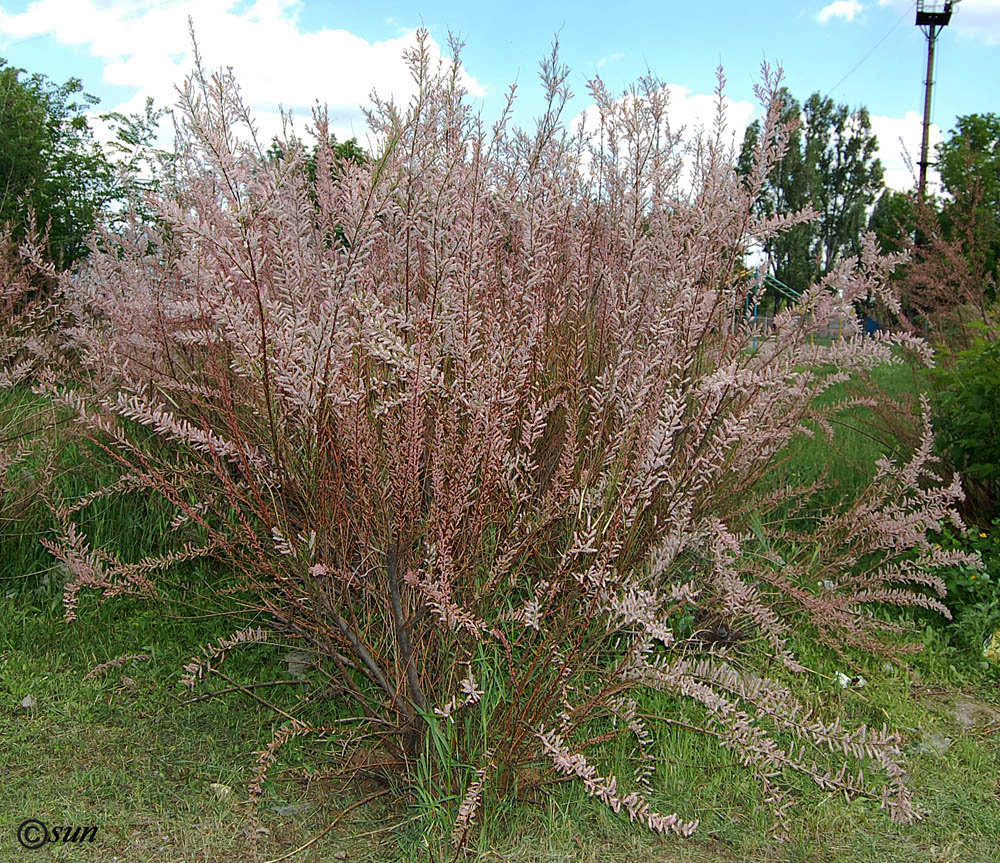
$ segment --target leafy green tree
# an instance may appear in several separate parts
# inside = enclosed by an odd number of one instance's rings
[[[112,192],[114,168],[94,138],[86,113],[98,101],[84,92],[80,80],[73,78],[58,86],[40,74],[29,74],[0,58],[0,224],[9,223],[15,240],[23,236],[32,212],[39,229],[47,233],[51,257],[59,267],[69,267],[86,253],[86,237]]]
[[[969,187],[971,181],[975,181],[982,189],[983,205],[1000,219],[1000,115],[990,113],[965,115],[957,118],[956,128],[951,131],[950,137],[937,146],[937,165],[944,189],[950,194]]]
[[[332,167],[334,174],[338,173],[342,165],[349,163],[362,166],[368,161],[369,157],[365,150],[358,144],[355,138],[340,142],[331,133],[329,144],[333,162]],[[316,188],[318,169],[318,160],[319,144],[314,144],[306,153],[302,165],[306,173],[308,194],[315,205],[317,201]],[[270,146],[265,155],[267,159],[275,163],[281,162],[289,156],[288,150],[294,147],[304,147],[303,141],[293,138],[286,142],[281,141],[278,137],[274,137]],[[327,238],[330,243],[336,240],[342,243],[347,241],[342,227],[338,224],[333,231],[333,236]]]
[[[804,156],[800,126],[801,105],[783,87],[779,94],[782,102],[781,123],[792,124],[787,149],[783,158],[775,163],[761,197],[756,204],[757,214],[768,215],[798,212],[811,204],[810,194],[813,183],[809,167]],[[814,275],[811,250],[815,228],[813,224],[799,224],[766,241],[764,251],[773,268],[773,275],[779,280],[797,291],[803,291],[811,282]],[[742,175],[748,175],[752,166],[754,150],[758,144],[760,135],[760,121],[755,121],[747,128],[737,167]]]
[[[161,120],[172,112],[167,108],[156,108],[152,98],[147,98],[143,111],[128,115],[117,112],[102,114],[101,118],[113,132],[113,136],[104,147],[114,162],[117,170],[108,197],[109,220],[113,223],[125,202],[136,211],[140,219],[147,221],[154,219],[144,200],[146,194],[157,191],[165,184],[169,185],[174,175],[176,154],[156,146]]]
[[[890,253],[900,252],[909,248],[915,222],[914,201],[905,193],[886,189],[877,200],[868,221],[868,229],[874,233],[883,252]],[[928,196],[927,203],[932,202]]]
[[[975,236],[962,238],[968,255],[976,257],[975,265],[995,283],[1000,275],[1000,115],[990,113],[960,116],[949,137],[937,146],[937,164],[943,187],[948,199],[942,209],[942,229],[949,235],[960,235],[962,223],[974,225]]]
[[[977,338],[995,339],[998,331],[996,304],[1000,253],[1000,117],[988,114],[960,116],[947,139],[938,145],[936,165],[941,176],[942,195],[928,196],[921,205],[913,194],[885,193],[876,206],[869,222],[885,251],[907,250],[911,260],[893,274],[900,282],[905,315],[938,344],[957,349],[970,349]]]
[[[860,253],[861,236],[867,225],[867,212],[884,188],[882,166],[876,155],[878,147],[867,110],[863,107],[853,112],[845,105],[835,105],[832,99],[814,93],[804,105],[804,133],[805,156],[812,177],[811,202],[820,215],[817,225],[817,235],[813,250],[822,273],[828,272],[841,258]]]
[[[812,223],[799,225],[768,242],[764,252],[771,261],[777,278],[796,290],[802,291],[819,276],[827,272],[840,260],[859,251],[862,233],[867,225],[867,213],[883,189],[883,169],[876,156],[877,144],[866,108],[851,110],[815,92],[802,106],[783,88],[783,120],[794,124],[785,155],[774,167],[765,193],[758,205],[758,212],[769,215],[796,212],[810,205],[818,212],[818,219]],[[759,122],[747,128],[737,168],[746,175],[760,134]]]
[[[336,164],[351,162],[358,165],[362,165],[368,160],[368,154],[357,142],[355,137],[343,142],[338,142],[335,136],[331,135],[330,140],[330,148]],[[309,182],[310,189],[314,187],[317,179],[317,167],[318,145],[314,145],[308,151],[304,161],[304,165]],[[286,150],[287,144],[281,141],[278,137],[274,137],[271,144],[266,153],[266,157],[272,161],[279,162],[286,158]],[[302,145],[301,141],[294,139],[289,143],[293,146]]]

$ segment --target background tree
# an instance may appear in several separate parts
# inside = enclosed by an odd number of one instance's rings
[[[884,251],[908,251],[910,261],[893,275],[900,284],[904,310],[911,323],[940,346],[950,349],[969,349],[977,337],[994,338],[997,328],[995,308],[1000,246],[1000,119],[995,115],[970,115],[959,117],[948,138],[938,146],[936,166],[941,174],[941,196],[928,196],[921,205],[912,193],[886,192],[879,200],[868,223]]]
[[[44,76],[13,67],[0,57],[0,224],[9,223],[15,241],[24,236],[32,211],[40,229],[47,234],[50,256],[59,267],[67,268],[86,253],[85,239],[112,193],[115,170],[94,138],[86,113],[98,100],[84,92],[80,81],[74,77],[59,86]]]
[[[766,243],[764,251],[771,263],[775,277],[800,293],[845,256],[858,254],[861,249],[861,236],[867,225],[867,213],[883,189],[883,169],[877,157],[877,143],[867,110],[863,108],[852,111],[845,105],[836,105],[832,99],[815,93],[801,106],[786,89],[781,89],[784,122],[797,122],[797,127],[792,130],[784,157],[775,165],[757,208],[760,214],[791,214],[811,205],[819,215],[814,222],[800,225]],[[738,165],[740,172],[746,177],[760,134],[760,124],[756,121],[747,128]]]
[[[357,142],[355,137],[343,142],[338,142],[335,135],[331,135],[329,143],[331,153],[334,159],[333,168],[336,172],[340,165],[348,162],[358,165],[362,165],[368,160],[368,154]],[[283,141],[275,136],[267,152],[267,158],[276,163],[282,161],[289,155],[288,151],[297,144],[303,143],[294,137],[288,141]],[[310,188],[315,192],[319,148],[319,144],[315,144],[308,148],[304,160],[304,165]]]
[[[788,146],[783,158],[775,163],[755,208],[759,215],[800,212],[811,204],[810,194],[814,182],[804,155],[800,126],[801,106],[785,87],[778,93],[782,104],[781,123],[788,124],[789,134]],[[770,262],[774,277],[800,293],[810,284],[814,275],[810,251],[815,231],[813,223],[797,224],[764,243],[764,254]],[[755,121],[747,128],[738,163],[738,169],[742,176],[748,176],[753,164],[754,153],[759,144],[761,121]]]
[[[804,135],[805,157],[813,182],[809,198],[821,216],[816,224],[817,233],[812,251],[819,273],[826,273],[843,257],[860,254],[861,236],[866,227],[868,208],[874,204],[884,187],[882,166],[876,155],[878,149],[877,138],[873,133],[867,109],[862,107],[853,112],[845,105],[835,105],[832,99],[814,93],[807,101],[803,109],[805,131]]]
[[[950,193],[967,186],[970,177],[975,178],[982,186],[984,193],[983,205],[996,215],[1000,215],[1000,116],[991,113],[965,115],[957,118],[956,128],[951,131],[949,138],[937,146],[937,165],[944,189]]]
[[[880,200],[869,222],[885,250],[905,249],[910,259],[897,273],[905,315],[918,331],[933,341],[938,351],[932,398],[937,448],[951,466],[962,473],[965,492],[964,514],[984,526],[1000,509],[1000,442],[997,435],[1000,386],[1000,318],[997,314],[997,253],[1000,246],[1000,119],[995,115],[970,115],[957,118],[956,127],[936,150],[943,194],[918,203],[914,194],[887,193]]]
[[[883,252],[888,253],[899,252],[909,248],[915,223],[914,202],[907,193],[886,189],[877,200],[868,221],[868,230],[874,232]]]
[[[123,213],[126,205],[144,222],[154,218],[146,203],[146,197],[172,181],[176,167],[176,153],[157,146],[162,120],[173,113],[169,108],[156,108],[152,98],[147,97],[143,111],[130,114],[115,112],[102,114],[100,119],[107,124],[113,135],[105,145],[105,151],[114,162],[115,170],[112,184],[108,190],[106,205],[108,219],[113,225]]]
[[[304,155],[298,165],[305,172],[307,193],[314,206],[319,206],[317,182],[319,169],[321,145],[318,140],[310,149],[299,139],[293,135],[284,140],[275,136],[266,154],[267,160],[272,164],[276,165],[293,156],[297,148],[301,148]],[[328,144],[329,169],[334,177],[339,176],[345,165],[352,164],[360,166],[365,164],[369,158],[368,154],[357,142],[355,138],[339,143],[335,135],[330,134]],[[342,225],[336,224],[327,229],[328,241],[331,245],[335,242],[346,244],[347,238]]]
[[[977,255],[977,260],[970,262],[972,268],[980,270],[995,284],[1000,273],[1000,131],[1000,116],[991,113],[960,116],[948,138],[937,146],[937,167],[941,177],[942,188],[948,199],[942,210],[942,228],[946,234],[958,236],[974,223],[976,235],[967,251],[967,255]],[[995,288],[988,293],[991,300],[996,299]]]

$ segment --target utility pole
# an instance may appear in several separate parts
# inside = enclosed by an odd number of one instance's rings
[[[922,137],[921,151],[919,165],[918,201],[922,204],[925,198],[928,157],[930,120],[933,80],[933,69],[936,40],[942,28],[950,22],[954,2],[937,3],[924,0],[916,0],[916,25],[920,27],[926,36],[928,44]]]

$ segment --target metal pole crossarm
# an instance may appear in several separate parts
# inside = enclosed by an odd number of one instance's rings
[[[942,27],[947,25],[950,21],[953,9],[954,2],[935,3],[919,0],[916,4],[916,25],[921,26]]]

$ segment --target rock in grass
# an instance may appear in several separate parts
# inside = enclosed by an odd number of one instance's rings
[[[232,792],[230,787],[221,783],[211,783],[209,787],[210,792],[220,801],[226,799],[231,796]]]
[[[284,659],[287,664],[288,670],[291,675],[296,678],[302,678],[310,668],[315,665],[315,660],[311,655],[305,652],[297,650],[291,650],[285,655]]]
[[[985,642],[984,649],[984,657],[989,661],[996,664],[1000,664],[1000,630],[998,630]]]
[[[923,741],[916,746],[916,752],[920,754],[933,755],[944,755],[950,748],[952,744],[952,738],[943,735],[937,732],[924,733]]]

